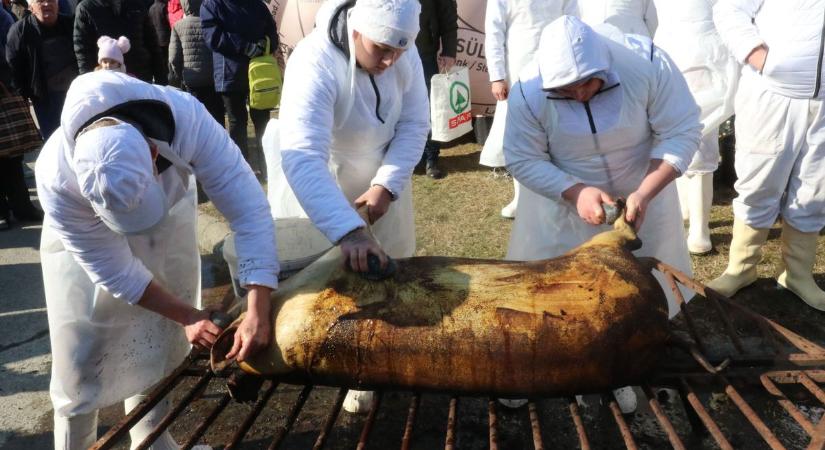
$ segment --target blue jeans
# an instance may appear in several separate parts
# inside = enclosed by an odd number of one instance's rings
[[[431,85],[431,77],[439,73],[437,61],[437,57],[434,55],[420,55],[427,91],[429,96]],[[431,140],[431,134],[428,135],[422,158],[424,160],[435,160],[438,158],[440,151],[440,143],[435,141]]]

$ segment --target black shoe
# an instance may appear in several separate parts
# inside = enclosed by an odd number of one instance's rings
[[[437,160],[426,160],[426,174],[430,177],[434,179],[441,179],[446,176],[446,172],[439,168],[437,164]]]
[[[43,212],[32,205],[27,207],[16,210],[13,210],[14,216],[18,221],[29,222],[38,222],[38,223],[43,221]]]

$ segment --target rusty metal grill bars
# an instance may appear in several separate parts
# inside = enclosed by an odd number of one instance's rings
[[[757,379],[767,395],[775,400],[811,438],[808,449],[822,450],[825,446],[825,420],[821,419],[814,425],[787,397],[779,386],[794,384],[803,386],[810,395],[825,406],[825,393],[817,383],[825,383],[825,350],[816,344],[769,320],[735,303],[661,262],[649,258],[648,263],[662,272],[676,297],[688,332],[698,351],[693,351],[695,358],[707,354],[707,345],[701,338],[691,313],[679,289],[680,283],[708,299],[722,323],[724,332],[737,353],[730,358],[742,365],[759,362],[786,362],[816,366],[808,370],[765,371]],[[100,439],[91,449],[104,450],[111,448],[149,411],[187,377],[199,377],[197,381],[139,448],[145,448],[174,422],[187,405],[200,396],[213,378],[205,362],[205,355],[195,353],[168,378],[156,387],[152,394]],[[769,447],[776,450],[785,448],[744,397],[726,377],[739,374],[716,373],[712,366],[700,362],[697,366],[716,382],[714,386],[728,396],[742,415]],[[677,377],[676,385],[692,427],[706,430],[722,450],[734,448],[698,397],[690,380],[692,374]],[[753,321],[772,352],[768,357],[748,353],[729,316],[728,311],[733,311],[741,318]],[[674,449],[684,449],[685,445],[655,395],[654,381],[641,387],[655,419]],[[252,408],[225,448],[234,450],[251,428],[279,385],[278,380],[270,380],[268,386]],[[313,389],[310,384],[303,388],[289,412],[283,425],[276,427],[269,449],[274,450],[281,447]],[[618,436],[629,450],[637,448],[632,432],[611,393],[606,393],[601,396],[616,426]],[[313,450],[324,448],[341,409],[347,390],[340,388],[314,445]],[[200,439],[229,403],[229,394],[223,394],[217,405],[186,439],[183,448],[189,449]],[[589,450],[591,446],[576,398],[567,398],[567,409],[581,449]],[[413,392],[400,444],[402,450],[409,450],[413,437],[414,427],[422,396]],[[449,401],[444,449],[451,450],[456,446],[459,398],[454,396]],[[363,450],[367,445],[381,406],[382,393],[378,391],[359,436],[357,450]],[[526,409],[535,450],[544,449],[539,411],[534,400],[530,400]],[[488,403],[489,447],[494,450],[499,446],[497,402],[491,398]],[[789,344],[791,348],[783,348],[782,343]]]

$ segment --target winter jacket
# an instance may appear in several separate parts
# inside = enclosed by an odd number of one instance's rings
[[[156,35],[157,43],[161,48],[169,45],[171,31],[171,27],[168,20],[167,1],[165,0],[155,0],[148,10],[148,14]]]
[[[658,20],[656,6],[652,0],[578,0],[582,20],[592,26],[602,23],[608,23],[618,28],[624,33],[653,37],[658,25]],[[664,0],[672,2],[677,2],[677,0]]]
[[[437,55],[440,47],[441,49],[440,56],[455,57],[457,46],[457,9],[455,0],[421,0],[420,29],[416,42],[419,54],[423,56]]]
[[[213,52],[214,83],[217,92],[248,92],[248,72],[249,57],[245,54],[248,46],[257,42],[268,35],[273,53],[279,44],[275,24],[265,3],[260,0],[205,0],[201,7],[200,13],[204,37],[208,46]]]
[[[723,40],[738,61],[745,63],[752,50],[763,44],[769,51],[761,74],[747,64],[743,69],[743,76],[756,76],[769,89],[778,94],[793,98],[825,98],[823,83],[823,52],[825,45],[825,0],[721,0],[714,7],[714,22]]]
[[[47,56],[41,54],[41,45],[43,41],[41,33],[41,27],[34,16],[30,13],[13,25],[9,31],[5,52],[5,58],[8,63],[12,73],[13,83],[19,94],[27,99],[44,99],[48,94],[45,76],[42,72],[42,59]],[[71,16],[58,15],[58,19],[54,29],[57,35],[64,36],[68,43],[72,41],[73,20]]]
[[[188,88],[197,88],[214,86],[212,52],[207,46],[203,35],[200,18],[198,17],[201,4],[201,0],[181,0],[186,15],[173,26],[169,49],[169,84],[175,86],[184,85]]]
[[[74,27],[74,46],[80,74],[93,71],[97,64],[97,56],[98,52],[97,41],[99,37],[105,35],[115,38],[123,35],[130,39],[131,49],[123,56],[127,71],[145,81],[151,82],[153,78],[153,68],[158,60],[164,61],[148,14],[148,9],[142,0],[84,0],[77,6]]]
[[[7,86],[11,84],[11,73],[5,57],[5,51],[7,40],[7,35],[9,30],[15,21],[15,19],[12,13],[6,10],[4,6],[0,5],[0,82]]]
[[[179,20],[183,18],[185,12],[180,0],[169,0],[167,6],[167,12],[169,24],[170,28],[174,26]]]

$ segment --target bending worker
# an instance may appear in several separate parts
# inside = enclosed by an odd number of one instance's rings
[[[280,116],[282,170],[306,214],[331,242],[339,244],[353,271],[367,271],[367,254],[376,255],[384,266],[388,255],[393,258],[410,257],[415,251],[415,240],[411,180],[413,169],[420,159],[429,129],[429,107],[420,59],[413,44],[419,29],[420,3],[416,0],[367,0],[349,1],[335,0],[326,3],[318,13],[315,30],[297,45],[287,64]],[[370,395],[351,390],[343,406],[350,412],[364,411],[370,403]],[[366,224],[352,206],[366,206],[376,241],[365,230]]]
[[[144,392],[182,363],[192,344],[210,348],[220,330],[209,318],[209,312],[200,310],[200,262],[196,236],[196,201],[194,175],[236,233],[241,283],[249,289],[247,317],[235,336],[236,344],[228,355],[241,360],[270,342],[270,291],[277,287],[278,266],[272,221],[263,191],[229,135],[194,97],[171,88],[154,86],[116,71],[99,71],[79,76],[69,89],[60,127],[47,141],[36,163],[37,190],[45,213],[40,247],[53,361],[50,392],[55,412],[55,448],[60,449],[86,449],[96,440],[97,410],[125,399],[126,412],[139,404]],[[161,403],[130,431],[134,449],[164,416],[167,405]],[[178,449],[168,432],[157,439],[152,449]]]
[[[537,260],[560,256],[607,228],[602,204],[612,204],[617,197],[625,197],[627,202],[626,219],[634,224],[644,246],[634,253],[638,256],[653,256],[688,274],[692,271],[684,239],[673,239],[682,235],[683,229],[676,190],[671,182],[686,169],[699,143],[701,130],[699,111],[680,72],[667,55],[652,45],[648,38],[623,34],[608,25],[599,26],[617,40],[598,33],[575,17],[563,16],[546,27],[542,32],[536,60],[524,67],[511,91],[505,135],[504,153],[508,169],[525,188],[512,232],[507,257],[513,260]],[[615,394],[624,412],[635,408],[635,397],[629,389],[624,388]],[[670,318],[679,312],[671,293],[668,298]],[[671,292],[665,283],[664,292]]]
[[[735,188],[738,195],[733,201],[734,220],[728,265],[724,273],[706,285],[729,297],[757,280],[757,266],[770,229],[778,217],[782,215],[781,250],[783,270],[777,278],[778,283],[815,309],[825,312],[825,292],[817,286],[812,274],[815,261],[819,234],[825,224],[825,103],[825,83],[822,72],[824,31],[822,18],[825,1],[775,0],[721,0],[714,6],[714,19],[721,37],[737,60],[744,63],[735,102],[736,123]]]

